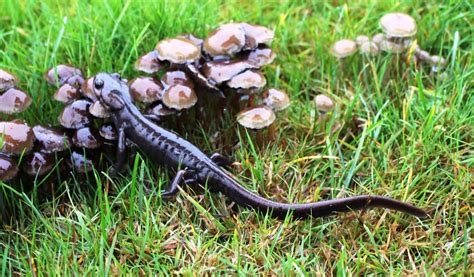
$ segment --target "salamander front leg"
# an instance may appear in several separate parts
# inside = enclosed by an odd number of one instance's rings
[[[113,167],[112,168],[111,175],[115,175],[123,171],[127,161],[126,150],[126,140],[124,128],[123,126],[119,128],[118,133],[118,139],[116,157],[116,161]]]
[[[160,124],[162,122],[162,118],[160,116],[152,114],[145,114],[144,117],[150,120],[156,124]]]
[[[177,194],[178,190],[178,186],[195,183],[197,181],[196,178],[195,174],[193,171],[183,170],[179,170],[167,190],[162,191],[161,196],[165,198],[168,198],[173,196]]]
[[[232,162],[229,158],[224,156],[224,155],[217,153],[213,153],[210,158],[213,162],[219,166],[224,167],[229,167],[232,163]]]

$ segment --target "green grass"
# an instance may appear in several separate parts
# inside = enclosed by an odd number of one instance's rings
[[[50,100],[53,91],[41,77],[52,64],[69,63],[81,67],[88,76],[101,71],[117,71],[130,78],[138,75],[131,67],[138,56],[152,49],[158,40],[185,32],[203,36],[220,24],[232,21],[247,21],[275,28],[276,36],[273,46],[279,57],[265,71],[269,85],[284,89],[291,95],[292,107],[280,117],[277,140],[266,147],[254,147],[245,133],[238,132],[232,118],[216,122],[207,130],[189,126],[180,132],[207,152],[222,151],[243,165],[231,171],[250,189],[272,199],[291,202],[305,202],[361,194],[380,194],[407,201],[430,210],[433,217],[424,222],[412,217],[379,209],[305,221],[276,220],[243,208],[236,208],[223,196],[183,189],[175,201],[162,201],[158,194],[148,195],[143,188],[153,183],[156,192],[170,181],[172,173],[138,157],[124,178],[112,181],[100,172],[88,176],[87,182],[72,179],[61,184],[65,191],[46,203],[38,201],[34,195],[18,192],[14,206],[19,219],[0,230],[0,273],[5,274],[35,275],[33,270],[42,275],[100,274],[125,273],[149,275],[153,273],[299,275],[314,273],[352,274],[473,274],[472,210],[474,110],[472,54],[474,11],[470,1],[351,1],[346,4],[330,1],[215,1],[102,1],[8,1],[0,1],[0,67],[13,72],[21,79],[21,86],[33,96],[33,105],[20,116],[31,124],[56,122],[61,105]],[[392,57],[386,55],[370,61],[355,57],[343,71],[327,51],[335,40],[360,34],[372,35],[378,32],[378,19],[389,11],[401,11],[412,15],[418,22],[417,40],[422,49],[448,57],[447,80],[441,81],[431,78],[428,70],[403,65],[404,74],[388,78],[386,71]],[[337,102],[337,110],[330,115],[329,128],[337,122],[348,123],[354,115],[367,119],[368,127],[352,139],[344,139],[342,134],[323,136],[317,134],[313,97],[321,92],[329,95]],[[240,140],[242,147],[232,151],[212,146],[208,139],[219,129],[231,143]],[[317,154],[334,158],[318,158]]]

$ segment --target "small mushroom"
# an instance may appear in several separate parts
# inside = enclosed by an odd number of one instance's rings
[[[273,110],[277,112],[282,111],[289,107],[290,103],[290,100],[288,96],[285,92],[272,88],[264,91],[262,95],[263,97],[263,103],[268,106],[272,108]]]
[[[1,151],[6,154],[19,155],[25,152],[26,153],[30,151],[32,147],[35,138],[32,130],[27,124],[20,120],[16,120],[8,122],[0,122],[0,139]]]
[[[201,57],[201,53],[199,48],[190,40],[183,38],[172,38],[159,41],[155,48],[158,54],[159,60],[165,60],[177,64],[181,64],[193,62],[197,60]]]
[[[60,65],[51,68],[46,72],[44,78],[52,85],[56,85],[58,82],[60,86],[67,82],[69,78],[75,77],[70,84],[73,85],[78,76],[82,76],[82,74],[81,70],[69,65],[60,64]]]
[[[231,55],[240,51],[245,44],[246,41],[245,36],[245,32],[241,24],[235,23],[231,23],[222,25],[213,31],[204,41],[203,50],[212,57],[216,56],[225,55]]]
[[[266,80],[263,74],[259,71],[251,70],[247,70],[235,76],[226,83],[231,88],[239,89],[243,89],[242,92],[251,94],[258,90],[262,88],[266,85]]]
[[[192,107],[196,104],[197,100],[197,96],[192,88],[182,84],[178,83],[168,87],[163,95],[163,104],[170,108],[175,109],[179,111],[184,109],[188,109]]]
[[[59,120],[61,125],[66,128],[72,129],[76,129],[83,128],[91,122],[91,117],[88,111],[91,104],[88,100],[81,99],[73,102],[65,106],[63,110],[59,116]]]
[[[55,160],[53,155],[48,153],[40,152],[34,152],[28,155],[27,155],[23,164],[22,168],[25,173],[31,176],[43,176],[51,170],[55,164]]]
[[[420,49],[422,48],[417,47],[414,52],[414,54],[419,61],[426,63],[430,63],[431,61],[431,55],[427,51]]]
[[[241,23],[241,25],[245,33],[245,34],[246,41],[244,49],[253,49],[262,44],[270,45],[274,38],[274,32],[271,30],[263,26],[249,24],[247,23]]]
[[[375,42],[371,41],[366,41],[360,45],[359,51],[363,54],[370,56],[377,56],[380,52],[380,50],[378,46]]]
[[[92,159],[90,159],[83,154],[76,151],[73,151],[70,156],[70,159],[66,160],[70,168],[74,169],[77,173],[86,173],[92,171],[94,164]]]
[[[217,88],[213,83],[212,85],[211,81],[202,74],[195,65],[191,64],[187,64],[181,69],[183,70],[189,75],[196,85],[197,86],[201,89],[207,90],[211,92],[215,92],[220,94],[223,98],[224,97],[222,93],[219,88]]]
[[[117,132],[113,124],[109,123],[105,123],[107,124],[103,124],[99,129],[99,133],[101,137],[107,140],[117,140],[118,136]]]
[[[390,53],[399,54],[404,52],[406,48],[406,46],[402,43],[391,41],[387,39],[384,39],[380,44],[380,49],[383,51]]]
[[[93,104],[89,106],[89,113],[95,117],[98,118],[109,118],[111,115],[110,110],[106,107],[98,100],[96,100],[96,101],[92,103]]]
[[[348,39],[343,39],[334,43],[332,49],[332,55],[339,59],[342,59],[350,56],[354,54],[357,50],[357,46],[356,42],[353,41]]]
[[[67,84],[62,85],[56,92],[53,97],[54,100],[64,103],[68,103],[78,99],[81,98],[81,94],[79,89],[66,83]]]
[[[334,108],[334,104],[332,100],[332,99],[325,95],[320,94],[315,97],[315,101],[317,109],[318,110],[320,115],[318,119],[319,130],[321,133],[325,132],[326,128],[326,124],[328,120],[327,113],[333,110]]]
[[[153,74],[159,71],[165,67],[165,63],[161,61],[160,61],[158,53],[156,50],[154,50],[140,57],[139,58],[136,62],[134,66],[135,70],[144,72],[148,74]]]
[[[180,38],[184,38],[191,41],[192,42],[199,48],[201,49],[203,45],[204,41],[203,39],[199,38],[192,34],[188,33],[189,34],[183,34],[177,37]]]
[[[194,87],[194,86],[193,82],[189,79],[187,75],[184,71],[176,70],[174,71],[168,71],[162,76],[161,81],[168,86],[170,86],[176,84],[182,84],[190,87]]]
[[[23,111],[29,107],[32,101],[30,96],[29,96],[24,92],[16,88],[11,88],[7,90],[7,91],[0,95],[0,113],[11,114],[18,113]]]
[[[84,96],[89,99],[93,101],[96,101],[98,97],[98,96],[95,91],[93,83],[94,81],[95,76],[90,76],[92,77],[87,78],[81,87],[81,91],[83,95]]]
[[[12,179],[17,175],[18,171],[18,167],[14,160],[10,157],[4,153],[0,153],[0,180],[4,182],[10,181]]]
[[[139,102],[147,103],[151,103],[156,101],[161,100],[164,90],[163,84],[158,80],[152,77],[138,77],[129,82],[130,92],[133,100]]]
[[[0,92],[6,91],[7,90],[15,86],[18,82],[18,78],[13,74],[4,70],[0,69]]]
[[[103,142],[97,130],[93,129],[89,127],[83,127],[85,128],[77,129],[75,132],[72,139],[74,145],[77,147],[89,149],[95,149],[100,148],[103,144]]]
[[[404,39],[413,37],[417,32],[417,28],[415,20],[410,16],[406,14],[402,13],[388,13],[381,18],[379,22],[380,26],[385,34],[386,34],[388,38],[400,38]]]
[[[45,127],[40,125],[36,125],[36,126],[32,128],[36,139],[36,143],[41,152],[48,153],[61,152],[66,150],[70,148],[71,143],[71,139],[68,137],[64,131],[56,128],[49,127]]]
[[[358,36],[357,36],[355,40],[356,44],[360,47],[363,44],[370,41],[369,37],[365,35],[360,35]]]
[[[385,38],[384,34],[380,33],[377,34],[372,37],[372,42],[376,43],[379,46],[379,48],[382,42]]]
[[[242,59],[245,60],[251,64],[256,68],[260,68],[271,63],[272,63],[276,56],[276,55],[272,50],[271,48],[265,47],[260,47],[250,51],[244,52],[242,55]]]
[[[239,124],[246,128],[252,129],[256,130],[265,128],[269,126],[274,122],[276,118],[275,114],[271,108],[265,105],[260,105],[243,110],[237,114],[237,120]]]
[[[147,113],[151,115],[154,115],[160,117],[176,114],[176,110],[171,109],[167,107],[161,103],[159,102],[157,102],[147,109]]]
[[[246,70],[255,67],[247,61],[243,60],[231,60],[229,61],[214,61],[205,63],[202,68],[202,72],[205,77],[216,84],[220,84],[231,79],[238,74]]]

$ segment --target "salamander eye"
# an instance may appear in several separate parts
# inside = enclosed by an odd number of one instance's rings
[[[99,90],[103,88],[104,86],[104,81],[101,79],[97,79],[97,77],[94,81],[94,85],[95,89]]]

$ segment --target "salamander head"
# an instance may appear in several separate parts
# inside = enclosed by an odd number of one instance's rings
[[[125,106],[126,102],[131,102],[131,98],[128,86],[126,82],[120,78],[119,74],[100,73],[95,76],[94,81],[94,86],[95,92],[98,97],[100,102],[112,110],[112,111],[121,109]]]

